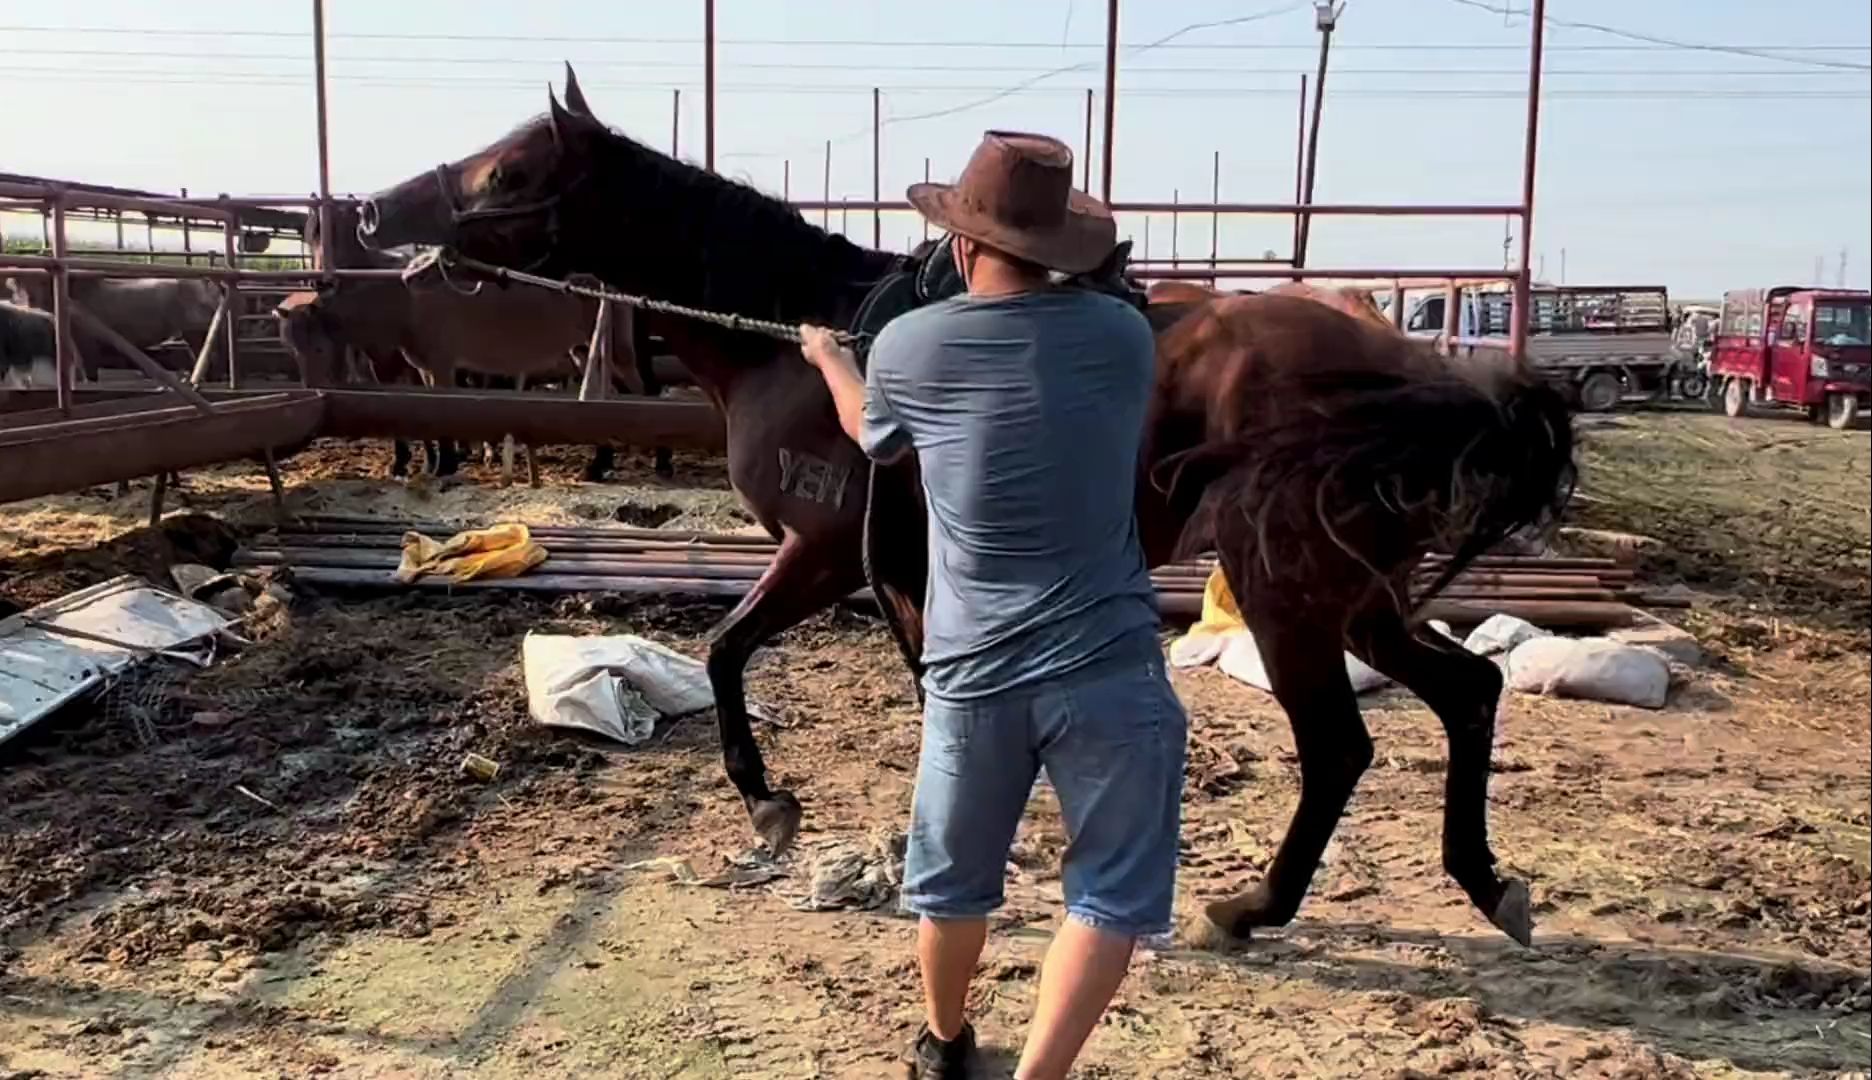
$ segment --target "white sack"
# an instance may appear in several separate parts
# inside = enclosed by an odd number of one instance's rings
[[[1605,638],[1570,639],[1550,636],[1524,641],[1507,656],[1508,685],[1517,690],[1557,697],[1577,698],[1661,709],[1666,701],[1671,679],[1669,667],[1660,654],[1650,649],[1625,645]]]
[[[599,636],[529,635],[523,640],[523,670],[530,715],[541,724],[591,731],[630,745],[648,739],[660,718],[681,716],[711,707],[715,703],[703,663],[635,635]]]
[[[1523,642],[1553,635],[1523,619],[1509,615],[1498,613],[1491,616],[1473,630],[1463,644],[1470,652],[1483,656],[1511,652]]]
[[[1231,634],[1217,661],[1218,669],[1234,678],[1266,691],[1272,690],[1266,668],[1253,635],[1245,631],[1238,634]],[[1346,669],[1355,693],[1363,693],[1388,685],[1388,679],[1350,654],[1344,654]]]

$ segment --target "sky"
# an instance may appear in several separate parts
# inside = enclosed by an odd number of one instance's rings
[[[1784,280],[1867,287],[1872,252],[1872,17],[1864,0],[1550,0],[1532,255],[1537,277],[1577,284],[1664,284],[1680,299]],[[717,168],[775,193],[820,197],[829,139],[831,197],[870,198],[872,87],[880,88],[882,191],[890,199],[925,174],[951,179],[986,127],[1049,131],[1084,152],[1086,89],[1100,87],[1106,6],[1094,0],[948,0],[940,4],[836,0],[718,0]],[[0,170],[164,191],[307,195],[317,186],[310,0],[60,0],[0,0]],[[669,150],[674,107],[679,155],[699,162],[703,149],[702,0],[394,0],[327,0],[332,184],[337,192],[368,192],[477,149],[542,109],[570,59],[598,116],[641,141]],[[1315,197],[1320,202],[1513,204],[1520,196],[1527,59],[1527,0],[1347,0],[1332,42]],[[1293,199],[1299,78],[1319,60],[1312,4],[1290,0],[1126,0],[1121,5],[1114,190],[1117,200],[1208,200],[1217,156],[1223,200],[1285,203]],[[1308,257],[1313,266],[1495,267],[1504,263],[1504,220],[1317,218]],[[1217,243],[1224,257],[1288,253],[1290,218],[1223,218]],[[1184,215],[1174,224],[1179,255],[1207,256],[1211,240],[1207,215]],[[918,218],[885,215],[883,245],[900,249],[923,235]],[[1148,220],[1150,254],[1171,255],[1171,215]],[[1144,247],[1145,216],[1126,214],[1119,230]],[[852,213],[846,231],[869,243],[871,216]],[[37,222],[10,219],[7,231],[37,234]]]

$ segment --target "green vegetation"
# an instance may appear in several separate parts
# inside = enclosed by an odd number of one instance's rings
[[[294,270],[303,268],[303,260],[297,255],[244,254],[241,259],[241,268],[256,270]],[[138,252],[110,255],[115,260],[135,263],[180,264],[192,254],[176,250],[160,249],[154,253]],[[48,253],[39,239],[30,237],[10,236],[0,240],[0,250],[8,254],[25,254],[36,255]],[[89,241],[73,241],[69,248],[74,253],[113,251],[112,245]],[[219,265],[220,252],[193,252],[192,259],[198,265]]]

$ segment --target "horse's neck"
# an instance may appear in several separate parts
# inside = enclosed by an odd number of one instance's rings
[[[633,203],[631,220],[598,220],[596,228],[578,230],[602,244],[592,261],[613,284],[661,299],[725,313],[779,321],[841,325],[852,317],[867,285],[890,270],[897,256],[866,249],[810,224],[783,203],[616,136],[597,163],[611,177],[597,189]],[[603,218],[603,203],[594,212]]]

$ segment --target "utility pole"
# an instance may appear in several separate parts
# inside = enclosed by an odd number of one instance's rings
[[[1848,250],[1843,247],[1840,251],[1837,270],[1836,287],[1843,289],[1846,285],[1846,273]]]
[[[1559,283],[1563,285],[1567,283],[1567,249],[1563,246],[1560,250],[1560,278]]]
[[[1824,256],[1820,255],[1816,255],[1814,261],[1814,271],[1811,280],[1813,284],[1817,286],[1822,284],[1824,279]]]
[[[1502,244],[1503,260],[1503,269],[1507,270],[1512,268],[1512,259],[1511,255],[1512,243],[1511,219],[1504,216],[1504,232]]]
[[[1331,39],[1337,19],[1343,10],[1343,3],[1332,0],[1315,0],[1316,26],[1320,33],[1320,49],[1307,148],[1301,205],[1312,203],[1315,185],[1319,134]],[[1304,268],[1310,234],[1311,216],[1302,212],[1296,246],[1294,263],[1296,268]]]

